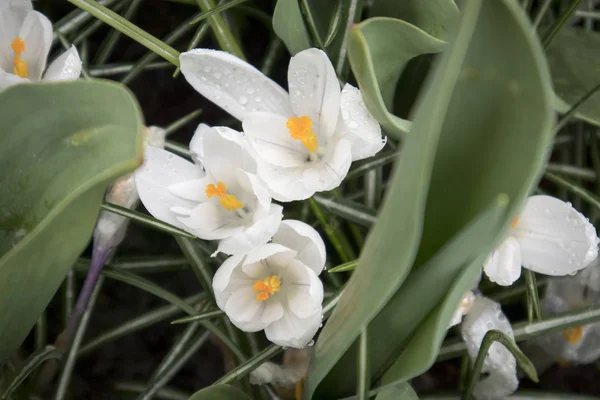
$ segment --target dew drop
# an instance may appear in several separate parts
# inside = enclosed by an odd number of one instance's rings
[[[256,91],[252,88],[247,88],[246,91],[246,93],[250,95],[254,93]]]
[[[306,345],[310,347],[314,346],[315,342],[316,341],[312,340]]]
[[[247,103],[248,101],[248,99],[244,96],[239,96],[238,98],[238,102],[243,105]]]
[[[349,114],[347,110],[342,110],[341,114],[343,119],[344,120],[348,120],[349,116]]]
[[[204,70],[205,73],[209,73],[211,70],[211,69],[209,66],[205,66],[203,70]]]
[[[217,71],[217,72],[214,73],[214,78],[217,79],[221,79],[222,75],[222,73]]]
[[[355,121],[349,121],[348,124],[349,128],[352,129],[356,129],[358,127],[358,123]]]
[[[262,100],[262,98],[257,96],[256,98],[255,96],[255,101],[257,102],[261,102]]]
[[[217,89],[221,89],[222,86],[219,84],[217,84],[216,87]]]

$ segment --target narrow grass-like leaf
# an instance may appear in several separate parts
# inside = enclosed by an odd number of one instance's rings
[[[173,64],[179,67],[179,52],[122,17],[93,0],[68,0],[73,4],[91,14],[117,30],[141,44]]]
[[[563,27],[578,7],[582,0],[571,0],[569,4],[566,9],[562,11],[561,15],[555,20],[553,24],[549,29],[544,35],[542,40],[542,44],[544,48],[548,48],[557,34]]]
[[[343,232],[334,230],[320,206],[313,197],[308,200],[311,209],[315,215],[321,226],[323,228],[328,239],[336,251],[339,257],[342,262],[347,262],[356,257],[353,250],[344,244],[349,243],[347,239],[342,241],[340,236],[345,236]]]
[[[274,357],[284,350],[279,346],[273,344],[270,345],[258,354],[249,359],[245,362],[223,376],[212,385],[218,385],[233,382],[242,378],[247,375],[263,363]]]
[[[204,20],[210,17],[215,14],[223,12],[248,0],[232,0],[225,3],[214,7],[204,12],[199,16],[190,22],[191,24],[195,24]]]
[[[336,7],[330,23],[329,29],[325,37],[323,45],[326,49],[334,40],[340,29],[340,26],[343,20],[342,18],[343,6],[346,0],[337,0]]]
[[[490,330],[485,335],[483,339],[477,356],[472,369],[464,393],[463,391],[462,400],[470,400],[472,392],[479,379],[482,367],[490,347],[494,342],[499,342],[514,356],[518,364],[531,380],[538,383],[537,373],[533,364],[523,353],[515,343],[512,338],[505,333],[497,330]]]
[[[328,270],[328,273],[334,273],[350,271],[354,269],[355,269],[358,264],[358,260],[354,260],[348,262],[332,268]]]
[[[188,400],[251,400],[251,398],[239,389],[229,385],[221,384],[214,384],[214,385],[204,389],[202,389],[191,396]]]
[[[561,117],[556,125],[555,130],[558,133],[572,118],[581,107],[600,89],[600,84],[598,84],[587,93],[579,100]]]
[[[41,349],[34,353],[26,360],[25,364],[2,395],[2,399],[6,399],[10,397],[13,391],[38,367],[47,360],[52,359],[60,359],[63,354],[52,346],[46,346],[45,348]]]
[[[197,321],[225,315],[224,311],[220,310],[212,310],[214,311],[203,312],[200,314],[194,316],[188,317],[183,318],[172,321],[171,324],[180,324],[189,323]]]
[[[287,48],[292,55],[311,47],[309,40],[308,33],[305,27],[299,5],[298,0],[277,0],[273,16],[273,28],[278,37],[284,42]]]
[[[201,286],[205,292],[212,295],[213,291],[212,286],[212,280],[213,272],[208,268],[205,256],[196,245],[196,241],[185,238],[176,238],[177,241],[186,258],[191,266]]]
[[[177,131],[195,119],[202,114],[203,110],[201,109],[197,109],[182,117],[173,122],[165,127],[165,133],[167,136]]]
[[[600,210],[600,198],[596,195],[584,188],[568,180],[563,178],[556,174],[546,171],[543,177],[563,188],[565,188],[589,203],[593,206]]]
[[[137,223],[151,228],[157,230],[174,235],[189,238],[195,238],[195,236],[181,229],[145,214],[111,203],[103,202],[102,208],[113,213],[126,217]]]
[[[208,22],[211,27],[221,49],[230,53],[245,61],[246,59],[242,51],[240,46],[237,42],[223,16],[218,13],[213,13],[208,18]],[[200,8],[204,13],[209,12],[216,8],[214,0],[196,0],[196,2]]]
[[[368,341],[368,330],[365,328],[360,334],[358,342],[357,365],[357,387],[356,385],[357,400],[369,400],[370,378],[369,364]]]
[[[372,157],[360,162],[355,163],[352,167],[347,176],[346,179],[350,179],[362,176],[362,175],[371,170],[388,164],[394,162],[398,157],[398,153],[394,151],[385,151],[387,152],[382,152]]]
[[[325,207],[328,212],[339,217],[366,227],[372,226],[376,222],[377,217],[373,209],[367,207],[353,201],[335,197],[330,197],[322,195],[316,195],[312,197],[316,203]]]
[[[526,269],[522,272],[524,272],[526,284],[527,301],[531,303],[531,309],[533,313],[538,320],[542,320],[540,303],[538,290],[536,280],[535,273],[530,270]],[[529,320],[532,322],[532,319]]]

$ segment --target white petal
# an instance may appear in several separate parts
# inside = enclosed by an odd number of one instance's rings
[[[242,261],[244,261],[244,255],[237,255],[236,256],[232,256],[226,259],[214,275],[212,284],[215,291],[221,292],[225,291],[230,281],[231,276],[235,269],[241,266]],[[218,304],[218,298],[217,301]]]
[[[548,196],[532,196],[528,200],[516,226],[512,230],[511,234],[518,239],[521,246],[521,252],[522,262],[524,267],[543,274],[557,276],[571,274],[588,266],[598,255],[598,240],[594,226],[581,214],[571,207],[570,203],[565,203],[558,199]]]
[[[14,68],[14,52],[11,47],[11,42],[19,36],[20,29],[27,15],[30,13],[31,7],[21,7],[2,3],[0,11],[0,69],[8,73],[12,73]]]
[[[301,221],[295,220],[284,220],[281,223],[277,232],[273,237],[273,243],[281,244],[298,252],[296,259],[301,262],[316,273],[317,275],[321,273],[325,265],[326,257],[326,248],[323,240],[317,231],[309,225]]]
[[[135,174],[136,185],[141,201],[149,212],[156,218],[184,229],[184,226],[170,210],[174,207],[192,208],[197,204],[174,195],[168,188],[175,184],[202,178],[204,174],[202,170],[193,164],[165,150],[148,147],[144,153],[144,165],[137,170]]]
[[[510,285],[518,279],[521,273],[521,249],[518,241],[514,237],[510,236],[501,244],[501,246],[489,255],[484,264],[484,270],[489,279],[499,285],[506,286]]]
[[[347,174],[352,161],[351,148],[350,144],[347,140],[342,139],[328,148],[328,152],[320,162],[310,163],[308,167],[304,172],[303,177],[304,186],[313,193],[318,192],[331,190],[339,186]]]
[[[29,79],[24,78],[20,78],[20,77],[11,73],[8,73],[2,70],[0,70],[0,89],[4,89],[15,84],[22,83],[30,82]]]
[[[262,303],[256,300],[256,294],[251,285],[240,289],[231,294],[225,306],[225,312],[232,321],[248,322],[252,321],[257,322],[256,317],[260,310]]]
[[[278,255],[282,256],[282,259],[285,265],[292,259],[296,256],[296,252],[284,246],[278,244],[272,243],[268,243],[253,250],[247,254],[244,264],[248,264],[260,262],[274,256]],[[279,266],[272,263],[266,263],[270,269],[271,273],[275,274],[279,273],[274,269],[278,269]]]
[[[177,217],[184,225],[184,229],[205,240],[220,240],[228,238],[244,230],[243,221],[232,211],[225,210],[221,205],[210,203],[201,203],[191,209],[188,216]]]
[[[291,260],[283,273],[283,279],[285,287],[289,309],[299,318],[307,318],[316,313],[321,312],[323,297],[323,287],[322,283],[314,272],[309,268],[297,260]]]
[[[270,212],[266,218],[254,222],[251,226],[239,231],[232,235],[220,241],[217,251],[229,254],[241,254],[246,253],[263,245],[270,240],[277,230],[281,221],[283,208],[278,205],[272,204],[270,208]]]
[[[244,263],[242,267],[244,273],[253,279],[258,280],[262,280],[266,277],[273,275],[273,274],[264,262],[261,260],[260,262],[248,263]]]
[[[340,85],[330,60],[322,50],[312,48],[300,52],[291,58],[288,73],[288,81],[292,108],[297,116],[309,116],[313,122],[313,128],[319,137],[330,138],[335,130],[338,118],[340,102]]]
[[[204,202],[208,200],[206,193],[206,188],[208,184],[215,184],[213,180],[207,177],[202,178],[183,182],[168,186],[168,190],[175,195],[181,198],[195,202]]]
[[[256,173],[256,163],[253,157],[249,153],[244,146],[245,140],[243,134],[228,128],[219,128],[202,129],[202,151],[203,155],[202,162],[208,174],[215,178],[218,181],[222,181],[228,186],[237,186],[237,169],[241,169],[250,173]]]
[[[228,112],[237,119],[243,120],[250,114],[256,111],[265,111],[288,116],[293,115],[289,105],[289,96],[282,88],[251,65],[228,53],[209,49],[196,49],[182,53],[180,57],[181,70],[187,81],[202,95]]]
[[[502,399],[516,390],[518,386],[518,380],[516,374],[516,361],[510,352],[500,342],[494,342],[490,347],[482,368],[482,372],[491,374],[478,383],[475,390],[478,399],[482,398],[489,399]],[[478,296],[471,309],[464,319],[462,326],[462,335],[470,357],[474,360],[478,353],[483,338],[488,331],[494,329],[504,332],[514,339],[514,335],[510,323],[501,311],[499,304],[487,298]]]
[[[75,46],[72,46],[64,52],[50,64],[44,76],[44,80],[51,81],[74,80],[80,77],[82,66],[82,62]]]
[[[263,161],[281,167],[294,167],[304,165],[309,157],[309,152],[300,140],[295,139],[290,136],[290,132],[286,126],[287,118],[279,115],[267,113],[254,113],[246,118],[243,122],[243,128],[250,145]]]
[[[265,334],[270,341],[282,347],[303,348],[310,343],[312,339],[318,330],[322,322],[322,313],[317,313],[305,319],[301,319],[296,316],[289,310],[284,310],[284,314],[282,318],[277,321],[272,323],[265,328]]]
[[[306,188],[303,183],[305,166],[300,167],[286,168],[274,166],[266,163],[258,163],[258,175],[267,185],[273,198],[279,201],[287,202],[306,199],[314,194],[314,192]]]
[[[262,181],[255,175],[244,170],[238,168],[236,171],[237,179],[239,185],[243,191],[250,194],[258,200],[258,205],[265,210],[269,210],[271,202],[271,197],[268,190]]]
[[[33,81],[40,80],[42,73],[45,68],[48,55],[52,42],[52,26],[50,21],[42,14],[36,11],[30,11],[27,15],[19,32],[19,36],[25,43],[25,50],[22,54],[22,59],[27,63],[28,69],[28,78]]]
[[[367,110],[359,90],[350,84],[346,84],[341,93],[341,114],[336,131],[336,135],[340,135],[351,143],[353,161],[360,160],[372,156],[380,151],[385,145],[387,139],[382,138],[380,125]]]
[[[264,301],[259,314],[256,319],[266,326],[282,318],[284,314],[284,308],[281,303],[277,298],[271,298],[265,301]]]

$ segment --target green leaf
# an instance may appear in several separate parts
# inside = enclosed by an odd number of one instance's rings
[[[407,383],[402,383],[398,385],[391,387],[378,393],[374,400],[418,400],[419,398],[416,393],[411,386]]]
[[[273,19],[273,28],[278,37],[284,42],[289,51],[292,55],[311,47],[298,2],[298,0],[278,0],[274,10]]]
[[[370,16],[380,16],[396,18],[405,21],[418,27],[430,35],[442,39],[448,38],[454,30],[459,20],[460,14],[458,8],[453,0],[406,0],[402,1],[392,0],[376,0],[371,10]]]
[[[4,211],[0,218],[0,327],[0,363],[19,346],[64,279],[65,275],[89,241],[106,187],[117,178],[134,170],[142,161],[141,131],[142,119],[137,103],[129,91],[116,84],[99,81],[79,81],[66,83],[19,85],[0,91],[0,129],[3,139],[0,148],[0,169],[11,172],[0,177],[0,209]]]
[[[553,86],[556,93],[555,108],[562,113],[566,113],[570,108],[574,104],[597,85],[600,84],[600,77],[597,72],[600,68],[600,56],[597,52],[590,49],[600,49],[600,33],[564,26],[557,35],[547,51],[547,55],[552,75]],[[580,107],[574,116],[597,126],[600,126],[600,94],[596,93]]]
[[[232,386],[223,384],[215,385],[203,389],[193,394],[188,400],[250,400],[250,397],[240,390]]]
[[[47,346],[34,353],[27,359],[25,364],[2,395],[2,399],[8,399],[12,393],[33,371],[47,360],[52,359],[60,359],[63,355],[63,353],[52,346]]]
[[[408,364],[402,374],[414,375],[433,362],[432,357],[439,347],[439,338],[445,331],[456,303],[450,306],[468,287],[468,278],[456,280],[466,270],[486,256],[499,241],[512,217],[536,183],[552,140],[552,117],[549,77],[540,46],[522,12],[512,1],[480,0],[466,3],[463,19],[457,38],[442,58],[418,107],[413,129],[407,140],[382,213],[368,239],[356,269],[334,315],[340,313],[341,320],[332,319],[322,332],[309,373],[308,385],[310,395],[348,346],[348,338],[357,338],[356,318],[364,318],[361,322],[369,324],[371,364],[375,382],[399,355],[411,349],[420,363]],[[439,131],[443,132],[438,143],[426,201],[421,242],[411,273],[400,289],[371,323],[368,315],[361,315],[364,308],[380,310],[392,285],[401,283],[413,263],[407,243],[419,235],[419,231],[409,232],[404,213],[419,214],[423,194],[415,189],[399,196],[401,188],[422,171],[408,161],[414,156],[422,162],[428,161],[415,143],[430,140]],[[473,220],[498,199],[503,192],[511,199],[499,225],[492,223],[474,235],[481,245],[469,240],[443,255],[451,240],[467,228]],[[319,390],[317,397],[342,397],[353,390],[352,374],[355,357],[348,355],[343,357]],[[425,319],[437,306],[438,314],[429,321],[433,342],[410,342],[411,335],[419,330]],[[429,178],[425,175],[416,178],[425,186]],[[386,214],[394,200],[397,204],[393,213]],[[372,254],[373,242],[377,242],[377,257]],[[470,251],[458,251],[465,243],[469,244]],[[382,236],[381,229],[386,225],[392,227]],[[379,324],[386,320],[395,326]]]
[[[391,107],[398,80],[407,63],[413,58],[419,55],[440,52],[445,47],[445,42],[439,40],[416,27],[404,21],[388,18],[371,18],[351,28],[349,32],[348,49],[351,66],[360,87],[362,96],[370,112],[380,123],[389,135],[398,138],[410,130],[410,122],[402,119],[392,114],[388,111]]]

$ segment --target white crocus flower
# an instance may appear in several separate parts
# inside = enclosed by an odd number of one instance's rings
[[[517,376],[516,361],[513,355],[500,342],[494,342],[490,347],[481,372],[489,375],[477,383],[473,392],[474,397],[479,400],[487,400],[504,399],[518,388],[519,382]],[[475,361],[485,334],[490,330],[500,330],[514,339],[514,334],[509,321],[502,312],[499,304],[487,298],[477,295],[462,323],[461,333],[471,359]]]
[[[225,127],[211,127],[200,125],[190,145],[192,152],[204,154],[202,158],[195,164],[162,149],[148,148],[145,154],[144,166],[136,172],[136,184],[141,201],[149,212],[156,218],[181,228],[204,240],[220,240],[217,251],[232,254],[245,253],[269,241],[278,228],[282,218],[282,207],[271,203],[271,198],[266,187],[256,175],[256,163],[246,150],[244,144],[244,138],[240,133]]]
[[[593,225],[580,213],[573,208],[570,204],[549,196],[540,195],[529,197],[521,214],[513,219],[510,230],[506,239],[487,259],[484,264],[484,270],[490,280],[504,286],[509,285],[518,279],[521,273],[521,266],[542,274],[556,276],[562,276],[575,273],[589,265],[598,255],[598,239]]]
[[[81,72],[81,61],[75,47],[71,47],[50,64],[42,78],[53,38],[51,22],[42,14],[33,10],[31,2],[26,0],[0,0],[0,89],[10,86],[17,83],[44,80],[49,81],[77,79]]]
[[[217,304],[227,315],[235,326],[244,331],[249,332],[264,330],[267,337],[271,342],[284,347],[302,348],[309,344],[322,322],[323,285],[318,277],[325,265],[325,246],[319,234],[307,224],[293,220],[284,220],[281,225],[272,242],[264,245],[245,255],[236,255],[227,259],[218,270],[213,279],[213,287]]]
[[[338,186],[346,175],[352,161],[358,160],[375,155],[385,144],[379,125],[367,110],[359,90],[347,83],[340,92],[340,86],[331,62],[323,51],[312,48],[300,52],[291,59],[288,72],[289,93],[249,64],[225,52],[205,49],[195,49],[180,55],[181,70],[187,80],[197,91],[241,121],[250,146],[259,157],[258,173],[267,184],[274,198],[281,201],[289,201],[305,199],[317,192],[330,190]]]

